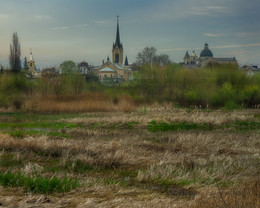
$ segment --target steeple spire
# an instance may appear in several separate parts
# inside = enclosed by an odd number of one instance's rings
[[[117,15],[117,27],[116,40],[115,45],[118,45],[120,48],[121,43],[120,45],[120,40],[119,27],[119,15]]]
[[[120,41],[119,24],[119,16],[117,16],[117,23],[116,40],[114,44],[113,42],[112,55],[112,59],[114,63],[121,65],[123,65],[123,46],[121,42]]]

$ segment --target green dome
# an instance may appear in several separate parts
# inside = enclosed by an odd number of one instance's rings
[[[203,50],[202,50],[200,54],[200,58],[213,57],[213,53],[211,51],[208,47],[208,44],[206,43]]]

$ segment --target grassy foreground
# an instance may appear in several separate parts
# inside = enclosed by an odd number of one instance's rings
[[[213,111],[200,110],[188,111],[165,105],[142,108],[130,113],[118,112],[108,112],[73,114],[43,115],[20,113],[0,113],[0,204],[5,207],[102,207],[190,207],[194,208],[215,207],[242,207],[255,208],[260,206],[259,196],[260,190],[260,110],[253,110],[223,111],[219,110]]]

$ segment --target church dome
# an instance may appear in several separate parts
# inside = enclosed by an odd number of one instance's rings
[[[207,42],[204,46],[204,48],[201,52],[200,54],[200,58],[202,58],[213,57],[213,53],[211,51],[208,47],[208,46]]]

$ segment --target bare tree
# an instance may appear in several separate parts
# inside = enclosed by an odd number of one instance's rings
[[[137,54],[136,60],[135,64],[138,66],[145,64],[151,64],[152,67],[152,64],[156,64],[162,66],[162,65],[166,65],[172,62],[167,54],[163,54],[157,55],[156,53],[157,49],[154,47],[145,47],[142,51]]]
[[[163,66],[161,65],[166,65],[171,63],[171,61],[168,55],[166,54],[159,54],[161,55],[156,55],[154,58],[154,63],[156,63],[158,65]]]
[[[153,61],[156,55],[156,48],[152,47],[145,47],[142,51],[138,53],[136,59],[136,63],[137,65],[148,64],[152,64]]]
[[[15,32],[12,37],[12,43],[10,45],[10,51],[9,60],[10,66],[12,71],[17,72],[19,72],[21,69],[21,62],[20,58],[21,54],[21,48],[18,37],[17,33]]]

